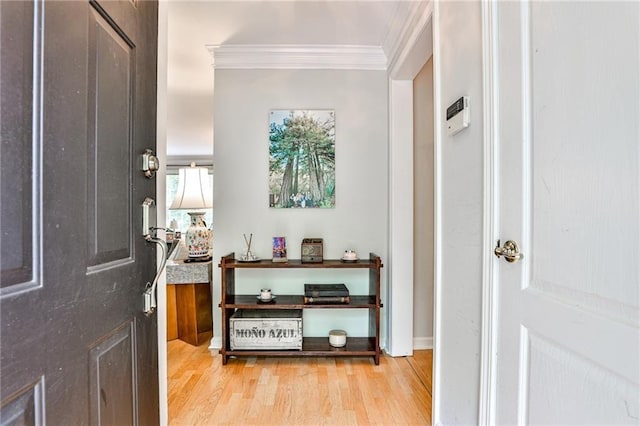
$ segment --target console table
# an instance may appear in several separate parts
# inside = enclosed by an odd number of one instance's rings
[[[172,340],[178,338],[186,342],[197,346],[212,338],[212,308],[211,283],[212,261],[204,262],[185,263],[184,261],[187,257],[187,251],[185,246],[180,244],[175,250],[167,262],[166,268],[167,272],[167,340]]]
[[[233,252],[220,259],[221,277],[222,346],[221,351],[223,366],[233,356],[329,356],[333,357],[348,356],[372,356],[375,364],[379,365],[380,353],[380,311],[382,307],[380,292],[380,284],[382,263],[381,258],[374,253],[370,253],[369,258],[351,262],[344,262],[339,259],[326,259],[319,263],[302,263],[300,259],[274,263],[270,259],[247,263],[236,260]],[[291,310],[296,309],[320,309],[333,311],[333,315],[339,315],[341,309],[364,309],[368,311],[368,336],[348,337],[344,348],[335,348],[329,345],[328,337],[303,337],[302,350],[231,350],[230,341],[230,318],[237,309],[252,310],[277,309]],[[286,269],[305,269],[311,275],[315,269],[359,269],[368,274],[369,280],[368,290],[365,294],[351,295],[351,301],[347,304],[304,304],[302,284],[291,290],[291,294],[278,294],[278,299],[268,304],[258,303],[255,294],[236,294],[236,269],[261,269],[274,273]]]

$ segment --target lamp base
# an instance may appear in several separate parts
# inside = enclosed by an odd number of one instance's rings
[[[207,228],[203,217],[205,213],[203,212],[188,212],[191,218],[190,225],[186,233],[185,241],[188,251],[188,258],[197,258],[209,256],[210,245],[209,247],[210,232]]]
[[[208,262],[212,260],[212,256],[208,255],[210,256],[196,257],[192,257],[194,258],[189,257],[185,259],[184,258],[184,263],[193,263],[204,262]]]

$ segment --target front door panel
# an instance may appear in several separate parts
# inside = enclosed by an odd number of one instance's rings
[[[91,270],[107,267],[114,262],[127,262],[133,258],[131,225],[131,183],[133,168],[131,163],[134,97],[133,93],[135,78],[135,52],[133,43],[114,23],[107,20],[106,12],[93,8],[89,16],[89,60],[88,75],[89,79],[88,104],[88,150],[87,163],[91,166],[87,169],[89,218],[88,226],[90,262]]]
[[[144,285],[155,276],[155,247],[143,241],[140,203],[148,196],[154,197],[156,184],[136,168],[139,154],[155,145],[155,122],[157,5],[154,1],[121,1],[55,2],[34,1],[0,2],[2,141],[0,156],[2,166],[0,223],[2,227],[0,291],[1,362],[0,419],[3,424],[158,424],[157,318],[142,314]]]

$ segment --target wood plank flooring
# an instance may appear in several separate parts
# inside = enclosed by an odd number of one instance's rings
[[[168,341],[168,383],[169,425],[427,425],[431,424],[431,388],[432,350],[416,351],[414,356],[397,358],[382,356],[378,367],[368,357],[340,358],[302,358],[252,357],[233,359],[224,367],[217,351],[209,351],[206,344],[196,347],[179,340]]]

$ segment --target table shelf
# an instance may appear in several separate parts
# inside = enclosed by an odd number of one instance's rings
[[[228,350],[224,352],[227,357],[238,356],[267,356],[290,357],[313,356],[339,357],[342,356],[371,356],[375,358],[379,353],[379,349],[376,351],[376,339],[373,337],[351,337],[347,338],[347,343],[344,347],[338,348],[330,346],[327,337],[303,337],[302,350]]]
[[[225,308],[242,309],[348,309],[371,308],[376,308],[376,295],[358,295],[350,296],[350,303],[322,303],[324,304],[309,303],[305,304],[303,295],[276,295],[275,300],[266,303],[257,299],[256,295],[226,295]],[[218,306],[222,307],[222,303]]]

